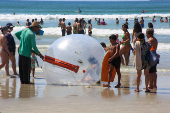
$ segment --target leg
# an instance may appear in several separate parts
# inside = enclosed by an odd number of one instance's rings
[[[25,84],[30,84],[30,69],[31,59],[28,57],[23,56],[23,60],[22,58],[23,62],[22,61],[23,65],[23,69],[22,67],[23,71],[23,75],[25,75],[23,77]]]
[[[1,60],[0,69],[4,67],[6,63],[7,64],[9,65],[8,62],[9,64],[9,60],[8,55],[6,51],[1,51],[0,56],[1,54]],[[9,66],[7,67],[5,67],[6,75],[9,75]]]
[[[157,88],[157,73],[155,71],[153,74],[153,88]]]
[[[23,65],[22,61],[23,63],[22,57],[24,56],[20,55],[19,56],[19,70],[20,80],[21,84],[25,84],[25,83],[23,79],[24,74],[23,73]]]
[[[128,61],[127,59],[126,61],[127,58],[128,59],[129,55],[130,54],[128,54],[128,58],[127,55],[125,55],[126,52],[129,53],[129,50],[131,49],[131,45],[123,45],[120,49],[119,54],[121,57],[121,61],[124,66],[124,61],[122,56],[124,53],[125,57],[126,63]],[[126,64],[127,66],[127,63]]]
[[[153,89],[153,73],[149,73],[149,87],[147,88],[152,89]]]
[[[34,77],[35,67],[32,69],[33,73],[33,77]]]
[[[125,65],[124,60],[122,56],[119,57],[121,57],[121,61],[122,65]]]
[[[16,71],[16,62],[15,55],[12,56],[8,58],[11,60],[13,72],[14,72],[14,75],[18,75],[18,73]]]
[[[118,77],[118,84],[114,87],[116,88],[120,88],[121,84],[120,82],[121,78],[120,68],[118,69],[116,69],[116,70]]]
[[[112,64],[109,64],[109,69],[108,82],[107,84],[103,84],[103,87],[110,87],[110,81],[112,76],[113,68],[114,68]]]
[[[127,51],[124,53],[126,65],[130,64],[129,63],[129,52],[131,51]]]
[[[137,70],[137,87],[136,91],[139,92],[139,87],[141,75],[141,70]]]
[[[149,69],[144,69],[145,80],[145,84],[146,90],[145,92],[149,92],[148,86],[149,82]]]
[[[5,66],[6,76],[10,76],[9,71],[9,59],[8,54],[6,58],[7,60]]]

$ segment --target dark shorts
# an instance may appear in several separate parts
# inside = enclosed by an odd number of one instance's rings
[[[152,73],[157,72],[157,65],[154,65],[156,66],[152,66],[149,70],[149,73]]]
[[[84,34],[84,30],[79,30],[78,34]]]
[[[67,35],[70,35],[71,33],[71,31],[67,31]]]
[[[92,30],[91,32],[87,32],[90,34],[92,34]]]
[[[116,57],[118,58],[114,58],[111,62],[108,63],[112,65],[117,69],[119,69],[121,64],[121,58],[120,57]]]
[[[65,36],[65,29],[62,29],[62,36]]]

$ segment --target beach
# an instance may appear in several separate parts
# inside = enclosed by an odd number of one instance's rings
[[[146,36],[147,24],[152,21],[152,17],[156,16],[154,24],[153,22],[154,30],[154,35],[158,41],[158,47],[157,52],[160,56],[160,61],[157,67],[157,73],[158,77],[157,82],[157,90],[155,89],[151,90],[151,93],[145,93],[145,78],[143,72],[141,77],[140,92],[135,92],[136,86],[137,85],[136,80],[137,73],[133,65],[133,54],[130,52],[130,61],[128,66],[121,66],[120,70],[122,75],[121,82],[123,87],[119,88],[113,88],[117,83],[117,74],[113,83],[111,83],[111,88],[106,88],[102,87],[103,83],[94,85],[84,86],[78,85],[78,86],[48,85],[43,74],[43,62],[38,56],[39,67],[36,66],[35,71],[35,78],[31,77],[30,81],[35,83],[34,85],[20,84],[20,80],[19,77],[13,78],[5,76],[5,70],[3,67],[0,71],[0,113],[26,113],[30,112],[35,113],[57,113],[102,113],[106,112],[111,113],[146,113],[150,112],[159,113],[169,113],[170,99],[170,75],[169,77],[170,71],[170,56],[170,42],[169,35],[170,23],[160,23],[159,21],[160,17],[170,17],[170,1],[159,1],[155,2],[151,1],[143,2],[65,2],[50,2],[46,1],[42,2],[34,1],[12,1],[8,2],[3,0],[0,3],[2,5],[0,15],[0,26],[4,26],[9,22],[13,23],[15,26],[11,34],[13,34],[16,44],[17,49],[20,43],[15,34],[16,32],[25,28],[25,24],[27,19],[31,20],[37,18],[39,22],[42,17],[44,21],[42,30],[44,31],[44,36],[36,36],[36,43],[38,48],[43,55],[45,55],[48,49],[53,42],[61,37],[61,28],[57,27],[59,18],[66,18],[66,26],[70,21],[72,26],[75,18],[83,18],[86,22],[90,19],[92,19],[92,37],[99,42],[105,42],[108,47],[110,45],[109,36],[112,34],[118,34],[121,42],[123,33],[122,26],[126,18],[128,18],[130,38],[132,34],[134,22],[134,18],[139,18],[144,17],[144,27],[142,31]],[[94,21],[95,18],[104,18],[107,25],[105,26],[97,25],[97,21]],[[17,72],[19,72],[18,65],[18,53],[17,50],[15,55],[17,68]],[[83,13],[75,13],[80,7]],[[13,74],[10,61],[10,66],[9,70],[11,75]],[[119,17],[119,23],[117,26],[115,19]],[[15,25],[18,20],[21,25]],[[141,13],[142,9],[146,11],[145,13]],[[87,27],[85,30],[87,36]],[[14,11],[16,15],[13,15]]]
[[[41,73],[35,73],[36,78],[31,77],[31,81],[35,81],[35,85],[31,85],[21,84],[19,78],[11,78],[1,77],[0,82],[0,113],[11,113],[9,112],[17,113],[23,113],[21,112],[28,113],[30,112],[35,113],[44,113],[48,112],[51,113],[55,112],[66,113],[83,113],[87,112],[92,113],[101,113],[105,112],[112,113],[110,112],[129,113],[149,113],[147,112],[161,113],[159,112],[169,113],[170,97],[169,98],[170,92],[170,87],[169,83],[170,77],[167,75],[158,75],[158,84],[157,93],[145,93],[144,89],[144,75],[142,75],[141,80],[142,81],[140,87],[141,91],[137,94],[134,90],[136,87],[136,75],[122,74],[122,81],[121,79],[122,85],[126,88],[114,88],[117,82],[117,75],[115,81],[111,84],[111,88],[104,88],[100,85],[92,86],[65,86],[51,85],[47,85],[45,80]]]

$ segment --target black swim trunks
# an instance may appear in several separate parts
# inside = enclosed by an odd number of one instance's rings
[[[71,31],[67,31],[67,35],[70,35],[71,33]]]
[[[121,64],[121,60],[120,56],[116,58],[115,58],[110,62],[108,63],[111,64],[117,69],[119,69]]]
[[[158,72],[157,71],[156,67],[157,69],[157,63],[154,67],[153,65],[149,70],[149,74],[150,73]]]
[[[62,29],[62,36],[65,36],[65,29]]]

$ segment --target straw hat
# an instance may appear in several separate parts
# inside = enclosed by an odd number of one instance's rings
[[[39,24],[39,22],[34,21],[33,23],[32,21],[32,25],[28,28],[35,27],[39,27],[41,29],[42,28]]]

